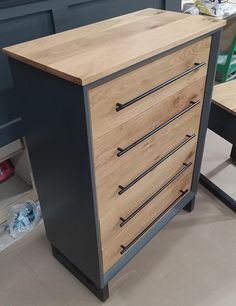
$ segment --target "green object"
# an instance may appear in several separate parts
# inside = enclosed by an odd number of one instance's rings
[[[219,76],[219,81],[223,83],[231,79],[236,72],[236,34],[235,36],[232,43],[232,44],[228,53],[225,53],[219,54],[217,64],[217,72]]]

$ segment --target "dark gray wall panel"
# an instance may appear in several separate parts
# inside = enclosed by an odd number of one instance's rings
[[[91,155],[89,139],[89,129],[86,124],[86,105],[83,98],[83,88],[69,82],[11,59],[13,77],[16,81],[16,89],[20,96],[19,101],[21,105],[23,118],[27,129],[26,137],[32,168],[36,183],[44,218],[47,236],[50,242],[66,256],[75,265],[81,268],[81,271],[100,287],[101,266],[100,247],[97,237],[97,229],[95,213],[94,186],[91,174],[92,168],[90,159]],[[25,80],[22,75],[26,76]]]
[[[13,124],[5,126],[5,124],[20,117],[20,112],[19,107],[13,86],[13,84],[8,62],[7,57],[1,51],[0,56],[0,132],[0,147],[19,137],[23,137],[23,131],[21,123],[19,122],[15,125]],[[52,21],[52,15],[49,11],[39,13],[0,21],[0,48],[2,48],[14,44],[26,41],[47,35],[52,34],[54,29]]]
[[[12,121],[7,123],[6,125],[0,126],[0,147],[1,147],[21,137],[23,132],[22,124],[21,120],[18,119],[20,118],[16,118],[16,119]]]
[[[14,6],[20,5],[33,2],[38,2],[38,0],[0,0],[0,8],[4,8]],[[43,0],[46,1],[48,0]]]
[[[89,1],[78,5],[74,5],[69,7],[69,14],[71,21],[71,27],[77,27],[88,24],[107,19],[134,11],[139,10],[150,7],[157,8],[164,8],[164,1],[160,0],[109,0],[111,1],[103,0]]]
[[[181,4],[181,0],[66,0],[68,1],[58,0],[0,0],[0,48],[14,44],[30,40],[47,35],[109,18],[145,8],[150,7],[174,10],[178,10]],[[19,106],[13,88],[12,80],[6,56],[0,52],[0,131],[2,125],[19,117]],[[16,127],[10,125],[1,132],[0,146],[7,143],[7,136],[12,142]],[[17,128],[16,138],[23,134],[19,131],[20,125],[18,123]]]
[[[0,127],[6,123],[18,117],[19,117],[19,106],[17,102],[17,100],[15,96],[15,92],[10,88],[11,89],[0,91]]]
[[[0,48],[26,41],[51,34],[53,33],[53,26],[51,14],[50,12],[43,12],[39,13],[20,17],[3,21],[0,21]],[[6,56],[0,53],[0,77],[1,81],[0,86],[0,91],[9,88],[12,84],[9,67]]]
[[[180,0],[166,0],[165,3],[165,9],[167,10],[176,11],[180,12],[181,11],[182,1]]]

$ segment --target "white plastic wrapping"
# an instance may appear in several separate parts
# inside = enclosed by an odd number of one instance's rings
[[[17,204],[11,207],[10,216],[7,223],[7,230],[8,228],[10,234],[13,238],[17,238],[22,235],[23,235],[27,232],[31,231],[39,221],[41,219],[42,213],[41,215],[41,210],[39,202],[28,201],[28,202]]]

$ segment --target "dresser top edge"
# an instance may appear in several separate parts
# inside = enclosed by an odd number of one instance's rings
[[[19,61],[82,86],[87,85],[136,64],[149,58],[160,54],[192,40],[222,28],[226,21],[204,16],[193,16],[185,14],[154,9],[146,9],[67,31],[8,47],[4,48],[3,51],[6,55]]]

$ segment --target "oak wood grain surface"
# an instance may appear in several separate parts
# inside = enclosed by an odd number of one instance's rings
[[[213,103],[214,103],[232,114],[236,117],[236,80],[233,80],[228,82],[214,86],[213,95]]]
[[[158,60],[139,68],[104,84],[89,90],[89,103],[91,116],[93,137],[94,139],[106,133],[130,119],[136,115],[156,104],[156,103],[175,93],[180,89],[206,75],[207,70],[211,38],[206,38],[174,53],[166,56]],[[195,71],[142,99],[122,110],[118,112],[116,110],[116,103],[124,103],[144,93],[158,85],[173,78],[189,69],[193,67],[195,63],[202,63],[203,61],[206,65]]]
[[[167,153],[170,149],[175,147],[185,139],[187,134],[191,135],[195,133],[197,138],[202,104],[201,103],[166,126],[119,157],[117,155],[118,151],[118,147],[124,148],[136,141],[149,132],[158,127],[177,114],[191,105],[190,102],[198,100],[202,102],[205,85],[205,77],[197,82],[177,92],[172,96],[163,101],[159,101],[152,107],[146,111],[136,116],[122,125],[94,141],[93,147],[95,168],[96,186],[98,188],[106,184],[107,181],[119,181],[125,184],[130,181],[141,172],[153,164]],[[133,171],[127,171],[128,168]]]
[[[103,241],[109,232],[106,227],[110,222],[113,223],[113,218],[118,216],[122,212],[128,213],[145,201],[151,194],[155,192],[167,181],[183,166],[183,163],[194,162],[195,150],[196,150],[197,138],[194,138],[172,155],[141,179],[124,193],[120,195],[118,193],[120,189],[117,187],[125,181],[115,181],[115,173],[113,174],[114,178],[103,185],[97,189],[97,194],[98,216],[100,220],[102,240]],[[137,170],[128,167],[125,171],[132,173]],[[103,225],[106,229],[104,230]]]
[[[147,9],[140,11],[97,23],[68,31],[2,49],[9,56],[80,85],[84,85],[105,77],[122,69],[182,44],[188,41],[218,29],[225,25],[225,21],[202,16],[193,16],[180,13],[164,11],[155,9]]]
[[[115,225],[109,233],[109,235],[106,240],[102,245],[103,265],[104,272],[107,272],[122,256],[120,253],[121,249],[120,245],[126,245],[132,241],[135,237],[157,217],[171,205],[180,195],[180,190],[190,189],[192,178],[192,166],[182,175],[157,197],[152,201],[148,207],[145,207],[142,212],[125,226],[121,228],[118,220]]]

